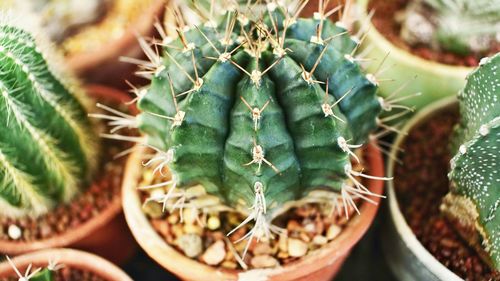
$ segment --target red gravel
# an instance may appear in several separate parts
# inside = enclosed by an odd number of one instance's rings
[[[437,116],[432,117],[431,120],[415,128],[410,132],[402,146],[405,152],[400,155],[403,165],[396,166],[394,185],[397,191],[399,204],[409,225],[422,244],[443,264],[455,273],[466,280],[500,280],[500,272],[492,272],[479,256],[459,235],[454,228],[444,217],[439,210],[441,199],[448,193],[449,183],[447,176],[450,158],[449,145],[454,126],[458,119],[457,110],[448,112],[442,112]]]
[[[500,44],[497,44],[492,47],[490,51],[484,54],[472,54],[464,57],[447,51],[435,51],[426,46],[409,46],[405,41],[400,38],[400,26],[394,19],[396,13],[404,9],[410,0],[371,0],[368,6],[370,10],[374,9],[375,13],[372,22],[379,32],[395,45],[399,48],[403,49],[427,60],[435,61],[449,65],[466,66],[477,66],[481,58],[494,54],[500,51]]]

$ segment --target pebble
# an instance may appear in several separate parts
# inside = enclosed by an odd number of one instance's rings
[[[219,240],[207,248],[207,249],[203,254],[201,258],[206,264],[211,265],[217,265],[223,261],[226,255],[225,244],[222,240]]]
[[[219,219],[218,216],[210,216],[208,220],[207,225],[210,230],[215,230],[219,228],[221,224]]]
[[[257,268],[271,268],[277,266],[279,263],[276,259],[269,255],[256,255],[258,256],[254,256],[251,260],[251,263],[252,267]]]
[[[291,257],[301,257],[303,256],[307,253],[308,247],[307,243],[303,242],[304,241],[297,239],[292,238],[288,239],[288,252]]]
[[[143,212],[150,217],[154,219],[162,217],[163,215],[162,205],[158,203],[153,201],[148,201],[142,208]]]
[[[189,224],[194,224],[196,221],[198,215],[197,211],[191,208],[187,208],[183,209],[183,217],[184,223]]]
[[[177,237],[181,237],[184,233],[183,226],[179,224],[175,224],[174,226],[173,224],[171,229],[173,234]]]
[[[324,236],[320,235],[315,235],[317,236],[314,236],[312,241],[314,245],[316,245],[320,246],[324,245],[328,243],[328,239]]]
[[[22,235],[22,231],[17,225],[13,224],[10,224],[8,228],[8,236],[13,240],[18,240]]]
[[[231,269],[235,269],[237,268],[237,264],[235,262],[226,260],[227,261],[225,261],[220,265],[224,268]]]
[[[340,226],[332,224],[329,228],[328,228],[326,237],[328,240],[332,240],[336,238],[340,233],[342,230],[342,228]]]
[[[260,255],[268,255],[273,253],[272,249],[269,244],[265,243],[258,243],[253,250],[253,254],[257,256]]]
[[[283,252],[287,252],[288,250],[288,238],[286,234],[280,234],[279,238],[278,245],[279,250]]]
[[[195,234],[184,234],[177,239],[177,244],[179,248],[183,251],[185,255],[191,258],[197,257],[197,256],[201,254],[202,250],[202,240],[200,236]]]
[[[193,234],[202,235],[203,231],[203,230],[200,226],[192,224],[185,224],[183,227],[183,229],[184,233]]]
[[[177,224],[179,221],[179,215],[176,213],[175,213],[168,216],[167,220],[170,224],[174,225],[172,224]]]

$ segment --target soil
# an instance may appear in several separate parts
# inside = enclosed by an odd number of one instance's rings
[[[451,65],[473,67],[478,66],[480,59],[492,55],[500,51],[500,44],[496,44],[491,47],[490,51],[482,54],[473,54],[465,56],[461,56],[447,51],[436,51],[425,45],[409,46],[400,36],[401,25],[394,20],[396,13],[405,9],[406,5],[412,0],[370,0],[368,7],[368,11],[375,10],[375,13],[372,22],[379,32],[396,46],[415,55],[425,59]]]
[[[54,277],[54,281],[106,281],[106,280],[92,272],[80,270],[80,269],[68,267],[64,267],[55,272]],[[18,277],[13,276],[6,278],[0,278],[0,281],[18,281]],[[20,272],[24,273],[23,271]]]
[[[102,161],[101,166],[97,169],[98,173],[95,180],[80,194],[66,204],[61,205],[41,216],[37,217],[23,217],[14,219],[0,215],[0,239],[23,242],[27,242],[48,239],[66,232],[67,230],[76,228],[97,216],[111,204],[116,200],[120,200],[121,194],[121,184],[126,158],[125,156],[115,160],[114,156],[130,147],[129,143],[102,139]],[[19,238],[15,239],[8,232],[13,229],[20,230],[21,234]],[[127,107],[119,109],[125,112]]]
[[[401,147],[404,152],[399,155],[402,165],[397,165],[395,169],[394,183],[400,208],[407,222],[416,236],[426,249],[444,265],[460,277],[466,280],[500,280],[500,272],[493,272],[474,250],[461,237],[456,230],[440,212],[439,208],[442,198],[449,192],[449,183],[447,175],[451,156],[449,145],[454,125],[459,121],[458,109],[451,110],[440,112],[438,116],[431,117],[432,122],[428,121],[412,129]]]
[[[226,235],[246,218],[235,212],[222,212],[207,214],[195,214],[199,219],[189,219],[192,214],[188,208],[183,210],[183,219],[181,223],[179,210],[162,212],[162,207],[160,203],[149,201],[144,209],[153,227],[165,240],[170,245],[182,253],[203,263],[228,269],[244,269],[241,263],[236,259],[234,251],[236,250],[239,257],[243,257],[243,252],[248,240],[237,241],[250,231],[248,225],[242,227],[226,239]],[[349,222],[340,203],[340,213],[330,208],[330,204],[308,203],[289,210],[274,220],[274,224],[284,230],[285,234],[275,235],[274,239],[253,240],[243,261],[249,269],[256,268],[270,268],[280,265],[284,265],[298,260],[309,253],[320,248],[335,239]],[[166,180],[157,176],[153,181],[144,179],[153,177],[146,174],[139,186],[144,186],[161,182]],[[153,196],[142,190],[141,195],[144,203],[149,196]],[[348,208],[349,218],[357,215],[353,208]],[[363,203],[355,200],[358,207]],[[215,250],[217,243],[220,245],[219,250]],[[180,242],[187,238],[188,243]],[[360,164],[353,166],[360,169]]]

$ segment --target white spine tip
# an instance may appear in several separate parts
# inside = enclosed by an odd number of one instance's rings
[[[489,129],[486,125],[482,125],[479,129],[479,133],[483,136],[485,136],[489,134]]]
[[[462,145],[459,147],[459,151],[461,154],[465,154],[467,151],[467,149],[465,145]]]

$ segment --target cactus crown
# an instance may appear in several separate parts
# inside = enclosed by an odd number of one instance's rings
[[[10,216],[37,215],[44,213],[57,203],[67,201],[77,192],[83,180],[88,179],[96,164],[96,140],[85,110],[66,85],[61,82],[38,45],[38,41],[29,33],[9,22],[0,22],[0,121],[0,202],[3,214]]]
[[[490,58],[483,59],[479,68],[469,75],[465,89],[459,94],[461,117],[461,121],[458,127],[455,142],[460,143],[457,154],[453,158],[451,162],[451,169],[449,176],[453,184],[450,193],[445,200],[445,208],[449,210],[457,210],[457,214],[450,214],[478,231],[481,236],[484,248],[489,255],[489,261],[499,270],[500,268],[500,159],[498,159],[500,146],[500,53]],[[470,208],[465,210],[459,206]]]
[[[64,265],[58,263],[53,260],[49,260],[48,264],[46,268],[41,268],[33,269],[31,263],[27,268],[23,275],[12,260],[7,256],[6,257],[8,262],[12,268],[19,279],[17,280],[24,281],[51,281],[55,280],[55,272],[64,267]]]
[[[364,74],[354,55],[360,40],[349,35],[342,22],[332,23],[326,18],[336,10],[326,11],[322,4],[313,18],[298,18],[302,5],[291,11],[279,3],[273,2],[267,5],[264,13],[255,17],[250,6],[245,9],[251,12],[227,11],[222,21],[213,20],[212,14],[202,15],[207,21],[202,25],[190,28],[180,24],[177,30],[179,36],[176,40],[165,35],[161,43],[162,56],[143,40],[140,41],[150,62],[142,64],[139,74],[152,80],[151,85],[143,89],[136,89],[141,114],[134,118],[123,118],[119,124],[135,124],[147,137],[148,145],[157,152],[156,156],[144,164],[155,166],[155,172],[163,173],[163,168],[168,167],[172,178],[163,183],[142,188],[161,188],[166,194],[150,199],[165,203],[167,207],[173,198],[185,204],[199,192],[199,185],[218,202],[246,213],[250,217],[241,224],[253,221],[255,225],[252,235],[269,235],[269,224],[272,218],[289,203],[319,189],[326,190],[329,195],[318,200],[332,202],[343,201],[345,208],[356,208],[354,201],[361,198],[371,201],[370,196],[376,196],[359,182],[358,176],[370,177],[353,169],[350,160],[360,161],[353,150],[365,144],[378,125],[385,126],[380,135],[392,130],[377,118],[383,110],[392,110],[393,102],[376,96],[378,81],[373,74]],[[183,204],[171,204],[176,208]]]
[[[488,50],[493,43],[498,41],[498,35],[500,28],[500,0],[418,0],[410,2],[406,10],[401,32],[402,38],[411,44],[425,44],[437,49],[447,50],[459,54],[464,55],[470,53],[480,53]]]

